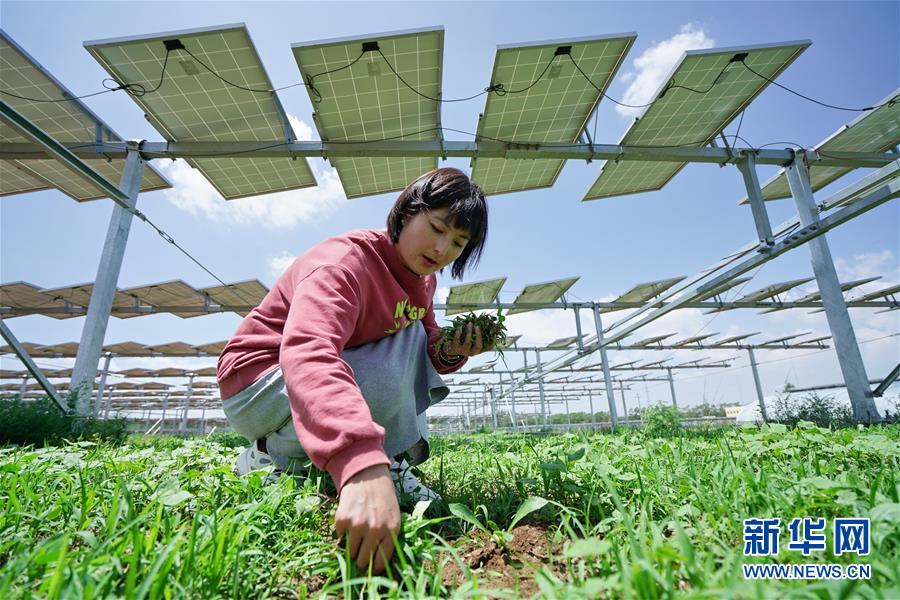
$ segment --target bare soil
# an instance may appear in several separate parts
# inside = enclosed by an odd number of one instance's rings
[[[480,533],[457,548],[460,559],[477,575],[481,588],[515,590],[518,597],[530,597],[540,591],[534,576],[535,571],[544,568],[560,579],[566,580],[566,563],[560,559],[562,546],[550,542],[550,532],[542,525],[524,524],[512,529],[513,539],[505,548],[497,544],[487,535]],[[451,558],[443,566],[442,582],[447,588],[454,589],[469,579],[457,561]]]

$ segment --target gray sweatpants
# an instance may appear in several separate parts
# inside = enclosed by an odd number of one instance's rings
[[[422,322],[416,322],[401,331],[371,343],[345,350],[341,356],[349,365],[369,407],[373,420],[385,429],[384,450],[389,457],[404,455],[412,466],[428,459],[427,425],[424,414],[428,407],[444,399],[450,392],[432,364],[426,350],[427,336]],[[297,437],[291,417],[291,410],[280,366],[241,391],[223,402],[223,409],[234,430],[252,441],[265,437],[268,452],[279,469],[298,473],[304,471],[309,460]]]

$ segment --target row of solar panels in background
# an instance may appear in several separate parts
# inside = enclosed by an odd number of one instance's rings
[[[442,27],[292,45],[292,50],[301,73],[314,84],[306,89],[315,108],[314,121],[321,139],[330,142],[360,142],[389,139],[440,141],[440,103],[428,98],[441,98]],[[535,144],[575,144],[637,36],[628,34],[498,47],[490,83],[503,83],[507,92],[527,88],[550,66],[544,81],[520,93],[488,94],[476,131],[480,139],[496,139]],[[766,87],[767,82],[731,60],[738,53],[746,54],[746,63],[769,80],[778,76],[811,42],[799,42],[686,52],[649,106],[623,137],[622,145],[703,146],[715,137]],[[276,94],[240,90],[222,81],[183,53],[170,62],[158,92],[133,97],[165,139],[173,141],[251,141],[294,140],[292,127]],[[158,83],[167,52],[165,41],[175,39],[223,78],[255,91],[273,88],[244,24],[85,43],[88,50],[118,82]],[[307,161],[274,158],[187,158],[228,199],[316,185]],[[420,174],[436,166],[437,157],[337,157],[332,160],[348,198],[399,190]],[[559,159],[489,159],[472,159],[473,177],[489,195],[552,186],[566,161]],[[683,163],[607,162],[585,199],[659,189],[683,167]],[[884,106],[830,141],[848,151],[882,151],[898,142],[896,109]],[[17,89],[25,95],[44,94],[48,99],[68,93],[23,52],[5,37],[4,62],[17,62]],[[49,126],[69,142],[100,120],[72,123],[60,128],[55,117],[45,117],[36,106],[21,101],[16,107],[40,126]],[[377,41],[379,52],[420,95],[405,87],[376,52],[360,53],[364,41]],[[669,82],[710,92],[700,95],[678,88],[665,90]],[[835,178],[834,169],[814,183]],[[567,45],[570,60],[556,50]],[[573,61],[583,68],[590,82],[578,72]]]
[[[205,308],[212,304],[245,316],[250,309],[261,302],[268,290],[260,281],[252,280],[197,289],[179,280],[169,282],[116,290],[111,313],[118,318],[128,318],[149,314],[140,310],[139,306],[165,307],[166,311],[183,318],[187,318],[206,314]],[[67,306],[88,307],[93,289],[93,283],[49,289],[42,289],[25,281],[0,285],[0,306],[11,308],[12,312],[3,316],[17,316],[16,309],[30,311],[60,319],[83,316],[83,311],[66,312]]]
[[[268,290],[260,281],[254,280],[197,289],[180,280],[117,290],[111,313],[119,319],[151,314],[139,307],[159,307],[155,312],[169,312],[184,319],[214,312],[235,312],[243,316],[262,301]],[[82,316],[90,301],[93,283],[49,289],[43,289],[26,282],[0,284],[0,307],[4,308],[4,317],[13,317],[25,314],[42,314],[61,319]],[[496,303],[506,278],[494,279],[453,286],[450,290],[445,311],[447,316],[469,311],[474,306]],[[556,303],[579,280],[578,276],[528,285],[516,296],[513,307],[506,310],[507,316],[539,309],[537,305]],[[685,278],[681,276],[638,284],[612,300],[611,304],[622,304],[599,309],[604,312],[626,309],[645,303],[665,292]],[[734,302],[763,302],[810,282],[811,277],[766,285],[755,291],[736,298]],[[737,278],[707,291],[699,301],[717,298],[749,280],[749,278]],[[897,294],[900,290],[896,285],[853,299],[862,302]],[[880,278],[872,277],[840,283],[842,291],[848,291]],[[822,298],[817,290],[800,298],[796,302],[815,302]],[[712,308],[709,312],[729,310],[728,306]],[[781,310],[774,306],[766,312]]]

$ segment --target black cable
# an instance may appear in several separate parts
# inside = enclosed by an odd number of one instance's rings
[[[741,113],[737,129],[733,137],[732,145],[733,147],[738,139],[744,139],[740,138],[739,134],[742,124],[746,110],[741,112]]]
[[[162,85],[166,70],[168,60],[171,50],[167,50],[164,59],[160,80],[155,88],[148,90],[141,84],[124,84],[110,78],[103,79],[101,83],[106,89],[105,90],[74,97],[53,100],[33,98],[23,96],[4,90],[0,90],[0,93],[15,97],[19,99],[40,103],[54,103],[74,101],[116,91],[123,90],[136,97],[140,97],[148,93],[157,91]],[[117,85],[114,87],[109,87],[106,82],[112,82]]]
[[[889,100],[881,104],[860,108],[849,108],[828,104],[814,99],[789,88],[775,81],[756,71],[746,64],[745,60],[738,61],[753,74],[778,87],[797,96],[806,100],[825,107],[837,110],[852,112],[864,112],[871,111],[886,105],[893,106],[900,101],[900,95],[895,96]]]
[[[632,105],[624,103],[614,99],[606,94],[603,90],[594,84],[586,73],[579,66],[570,53],[567,55],[575,67],[588,83],[590,85],[605,98],[618,105],[629,108],[644,108],[650,106],[652,102],[642,105]]]
[[[160,237],[174,246],[192,261],[222,285],[230,289],[244,301],[248,303],[248,306],[255,306],[255,302],[241,295],[240,290],[232,284],[226,283],[205,266],[175,241],[173,237],[153,223],[144,213],[137,209],[132,207],[125,207],[130,213],[149,225],[157,232]]]
[[[367,51],[363,50],[356,59],[349,63],[340,67],[333,69],[324,71],[311,76],[307,76],[305,84],[316,97],[315,102],[317,103],[322,101],[322,96],[314,84],[314,80],[320,76],[337,72],[351,67],[359,61]]]

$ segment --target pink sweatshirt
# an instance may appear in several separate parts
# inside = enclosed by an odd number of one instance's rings
[[[343,350],[381,339],[421,320],[428,334],[428,353],[438,373],[457,371],[466,360],[449,365],[439,359],[433,345],[441,335],[433,310],[433,297],[436,287],[436,276],[421,277],[405,268],[386,230],[357,230],[321,242],[294,261],[260,303],[244,319],[218,359],[217,375],[222,398],[229,398],[281,364],[297,437],[314,465],[329,472],[339,490],[351,476],[370,466],[390,463],[383,449],[384,428],[375,423],[348,364],[339,357]]]

